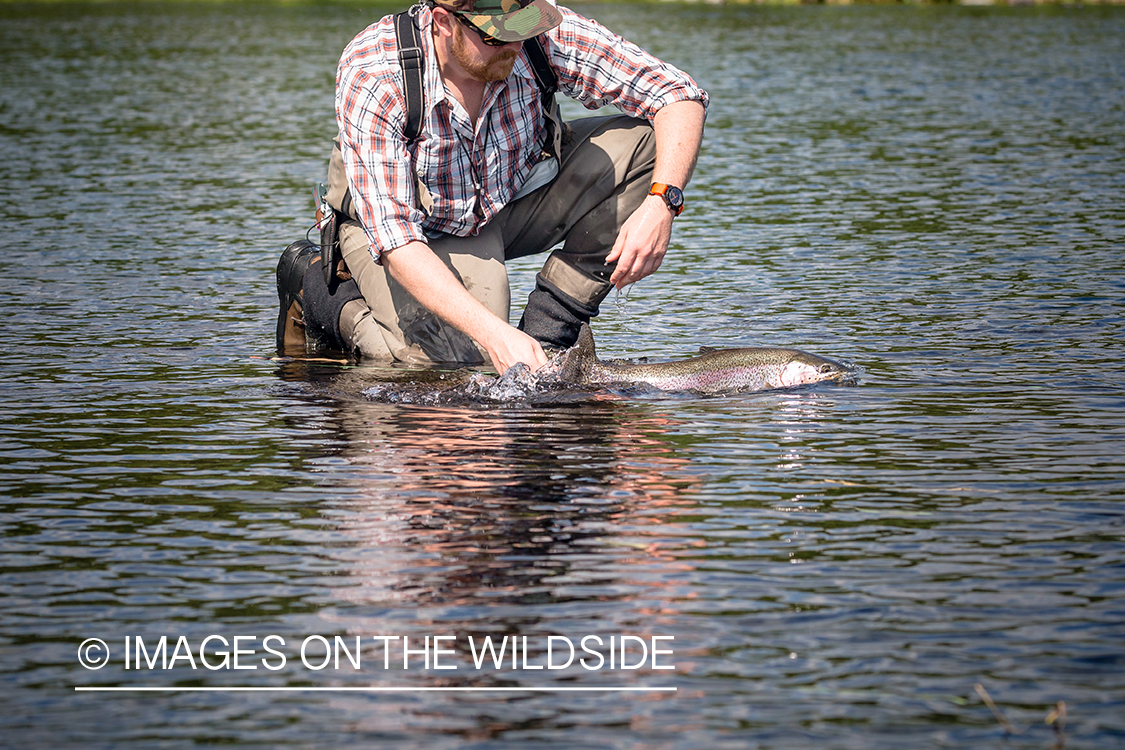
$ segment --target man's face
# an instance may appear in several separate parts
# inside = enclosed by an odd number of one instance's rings
[[[503,80],[510,74],[522,45],[522,41],[499,47],[486,46],[475,33],[466,33],[457,20],[453,19],[453,33],[452,52],[455,59],[471,78],[484,83]]]

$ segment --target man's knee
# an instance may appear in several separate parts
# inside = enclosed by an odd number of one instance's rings
[[[574,122],[573,156],[584,166],[590,163],[589,155],[583,152],[593,148],[605,157],[600,163],[612,167],[615,182],[620,183],[639,171],[651,171],[655,164],[656,148],[654,131],[650,123],[646,120],[621,114],[603,117],[588,118]],[[564,145],[564,155],[568,151]]]

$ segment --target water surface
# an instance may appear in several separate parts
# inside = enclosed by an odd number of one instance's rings
[[[559,402],[433,406],[371,402],[363,390],[400,373],[375,366],[273,359],[275,259],[310,223],[309,185],[325,174],[335,61],[346,42],[386,7],[183,4],[7,5],[0,8],[0,208],[9,262],[0,282],[7,303],[0,422],[0,659],[5,706],[0,735],[14,747],[294,746],[698,748],[1113,747],[1125,739],[1125,373],[1122,365],[1125,225],[1125,13],[1104,8],[784,8],[599,5],[581,9],[692,74],[712,95],[706,144],[664,269],[605,307],[595,329],[604,356],[672,358],[709,346],[790,345],[862,365],[859,385],[704,398],[604,393]],[[528,635],[534,665],[548,636],[672,636],[674,670],[472,669],[467,637]],[[211,635],[254,637],[256,669],[124,670],[124,638],[200,641]],[[676,687],[676,692],[86,693],[75,686]],[[454,670],[384,668],[371,636],[455,636]],[[298,645],[309,636],[366,638],[363,668],[304,668]],[[105,669],[84,670],[75,655],[85,638],[102,638],[115,653]],[[263,664],[262,637],[284,638],[285,668]],[[529,292],[536,266],[527,260],[512,269],[517,301]],[[1021,734],[1009,736],[973,687],[979,682]],[[1060,700],[1068,709],[1061,737],[1043,721]]]

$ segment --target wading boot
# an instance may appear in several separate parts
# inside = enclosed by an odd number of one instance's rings
[[[291,244],[283,251],[276,270],[277,285],[280,307],[277,325],[277,348],[280,355],[299,349],[300,353],[304,355],[306,348],[306,337],[301,294],[305,273],[314,260],[319,258],[319,247],[308,240],[300,240]]]
[[[325,276],[318,258],[311,260],[311,271],[304,276],[301,302],[304,331],[308,343],[316,349],[325,348],[348,353],[350,348],[343,339],[339,322],[343,308],[350,301],[363,298],[355,280],[349,277],[346,281],[340,281],[338,276],[333,276],[330,282]]]

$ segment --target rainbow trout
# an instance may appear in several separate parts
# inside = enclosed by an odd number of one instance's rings
[[[841,363],[796,349],[765,347],[711,350],[697,356],[675,362],[631,365],[606,363],[597,359],[592,333],[588,325],[583,325],[576,345],[562,354],[557,377],[563,382],[582,385],[591,384],[646,384],[662,390],[713,393],[760,390],[792,387],[826,381],[846,381],[854,376],[853,371]]]

